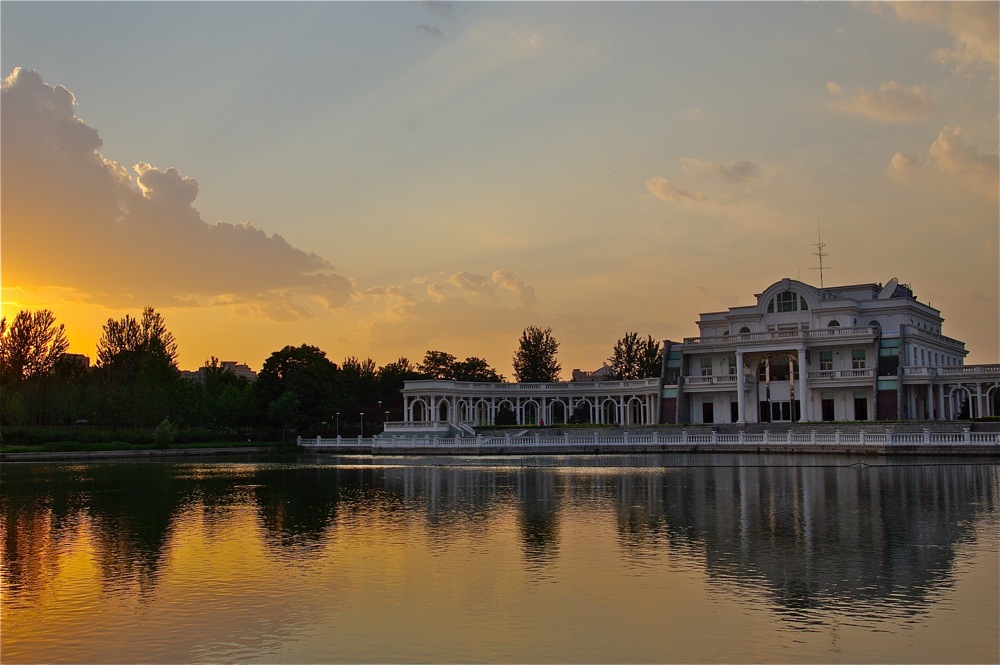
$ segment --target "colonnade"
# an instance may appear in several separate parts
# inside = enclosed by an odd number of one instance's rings
[[[408,381],[403,391],[404,409],[404,424],[427,423],[445,423],[487,426],[505,422],[518,425],[559,425],[577,421],[600,425],[640,426],[657,424],[659,417],[659,379],[650,380],[537,384],[485,384],[442,381]]]

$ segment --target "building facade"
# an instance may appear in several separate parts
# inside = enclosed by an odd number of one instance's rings
[[[663,398],[664,422],[703,423],[743,423],[893,420],[944,420],[995,415],[1000,373],[1000,366],[964,366],[965,344],[942,334],[943,318],[938,310],[917,300],[908,286],[896,282],[817,288],[796,280],[782,279],[756,296],[756,304],[699,316],[699,337],[686,338],[681,344],[666,341]]]
[[[886,284],[861,284],[821,289],[786,277],[756,295],[756,304],[699,315],[699,335],[679,342],[665,341],[661,377],[634,381],[605,381],[589,375],[582,381],[541,384],[469,383],[449,381],[408,381],[403,389],[404,423],[387,423],[387,432],[435,431],[471,432],[473,427],[501,423],[534,425],[582,422],[603,425],[799,423],[804,422],[892,420],[951,420],[1000,415],[1000,365],[965,366],[965,343],[943,335],[941,311],[918,301],[909,287],[893,279]]]

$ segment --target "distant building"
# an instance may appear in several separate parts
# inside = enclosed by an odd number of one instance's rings
[[[222,371],[231,373],[235,375],[246,379],[251,382],[256,381],[257,375],[248,365],[231,361],[220,361],[219,367]],[[206,367],[202,367],[194,371],[181,371],[182,378],[195,381],[204,382]]]
[[[589,381],[603,381],[613,379],[613,373],[611,367],[604,362],[601,367],[593,371],[585,371],[578,369],[572,369],[572,382]]]
[[[446,381],[406,381],[404,388],[404,423],[388,423],[386,431],[437,430],[467,431],[470,425],[489,425],[500,411],[512,411],[518,424],[562,424],[581,414],[587,422],[609,425],[689,424],[904,420],[953,420],[1000,415],[1000,365],[965,366],[965,343],[943,335],[941,311],[918,301],[909,287],[893,279],[887,284],[864,284],[819,288],[786,277],[756,295],[756,304],[699,315],[699,336],[664,343],[662,377],[637,381],[606,381],[607,365],[593,372],[573,371],[574,382],[531,384],[487,384]]]
[[[67,353],[62,356],[63,362],[71,365],[76,366],[80,369],[85,370],[89,369],[90,365],[90,358],[84,354]]]

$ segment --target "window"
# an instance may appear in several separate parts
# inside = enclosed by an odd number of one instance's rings
[[[819,356],[819,367],[820,371],[832,371],[833,367],[833,351],[820,351]]]
[[[748,334],[752,331],[746,326],[742,326],[739,332],[741,334]]]
[[[728,357],[728,371],[729,375],[737,375],[737,360],[735,355],[733,355]]]
[[[828,324],[828,327],[832,328],[835,327],[840,327],[841,324],[840,324],[838,320],[834,319],[835,320],[831,320]]]
[[[866,349],[854,349],[852,352],[852,369],[865,369],[866,365]]]
[[[799,299],[798,295],[790,291],[786,291],[778,294],[775,300],[777,312],[791,312],[798,311],[798,305]]]
[[[713,372],[712,371],[712,358],[701,358],[700,361],[701,376],[711,376]]]

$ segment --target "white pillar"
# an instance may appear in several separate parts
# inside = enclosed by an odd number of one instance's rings
[[[738,424],[746,424],[746,418],[744,400],[745,380],[744,356],[742,351],[737,351],[736,355],[737,365],[737,391],[738,413]]]
[[[810,401],[809,394],[807,390],[807,375],[806,352],[804,347],[798,349],[798,366],[800,378],[799,385],[800,395],[801,411],[800,422],[810,422]]]

